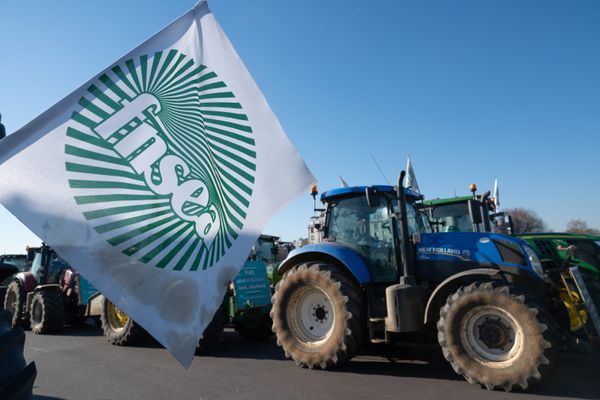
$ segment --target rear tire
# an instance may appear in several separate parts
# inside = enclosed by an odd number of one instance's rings
[[[63,300],[62,294],[57,290],[42,290],[34,293],[31,303],[30,318],[31,329],[34,334],[48,334],[57,332],[62,328],[64,323]]]
[[[27,323],[23,313],[23,309],[26,299],[26,293],[20,282],[15,280],[8,285],[4,299],[4,309],[10,312],[12,316],[11,321],[12,327],[20,326],[22,327],[26,327]]]
[[[148,335],[145,330],[131,319],[128,315],[118,308],[106,298],[103,298],[100,321],[105,337],[111,344],[119,346],[128,346],[137,344],[143,341]]]
[[[471,383],[483,386],[490,390],[501,388],[510,392],[516,385],[524,390],[541,379],[552,362],[557,348],[552,330],[554,325],[549,316],[532,298],[512,285],[504,282],[478,282],[460,288],[448,297],[446,304],[440,309],[440,318],[437,324],[438,332],[438,340],[444,355],[455,371]]]
[[[355,356],[364,341],[364,318],[363,295],[360,288],[349,278],[335,267],[324,263],[314,263],[312,264],[303,264],[288,271],[277,285],[272,299],[273,307],[271,314],[273,321],[273,330],[277,337],[277,344],[284,349],[286,357],[291,358],[301,367],[326,369],[345,363]]]

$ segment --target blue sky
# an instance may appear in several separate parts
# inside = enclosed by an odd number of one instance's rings
[[[394,182],[410,154],[422,192],[431,198],[467,193],[469,182],[476,182],[481,189],[491,189],[495,178],[499,179],[503,207],[531,207],[555,230],[564,230],[567,220],[578,218],[600,229],[600,212],[595,208],[600,194],[599,176],[600,156],[600,2],[594,1],[352,1],[331,0],[279,1],[215,0],[208,3],[269,102],[289,136],[325,190],[339,185],[339,174],[351,185],[385,183],[371,156],[376,158],[389,181]],[[8,133],[16,130],[194,5],[194,1],[39,1],[0,2],[0,108]],[[313,204],[308,194],[277,214],[265,230],[289,240],[304,236]],[[0,252],[21,252],[25,245],[39,241],[2,207],[0,211]]]

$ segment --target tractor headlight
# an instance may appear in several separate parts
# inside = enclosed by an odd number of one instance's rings
[[[537,274],[542,278],[544,278],[544,273],[541,262],[535,251],[530,246],[526,245],[523,246],[534,271]]]

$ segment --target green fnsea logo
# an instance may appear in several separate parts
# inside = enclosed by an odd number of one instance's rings
[[[73,113],[66,130],[66,169],[75,201],[96,232],[125,254],[157,267],[179,271],[204,269],[216,263],[229,249],[243,227],[252,194],[256,167],[255,143],[249,121],[235,95],[214,71],[175,50],[142,56],[120,63],[101,75],[87,90],[87,94],[79,99],[80,108]]]

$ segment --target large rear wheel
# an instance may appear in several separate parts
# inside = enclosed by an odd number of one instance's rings
[[[356,355],[364,340],[364,320],[363,297],[361,290],[353,281],[335,267],[324,263],[313,263],[312,265],[303,264],[288,271],[277,285],[273,298],[273,308],[271,314],[273,321],[273,330],[277,337],[277,344],[282,347],[287,357],[291,357],[299,366],[325,369],[342,364]]]
[[[553,324],[546,312],[540,308],[532,298],[512,285],[504,282],[479,282],[459,288],[454,294],[449,296],[446,303],[440,311],[440,318],[437,325],[438,331],[438,340],[445,356],[457,373],[465,377],[470,383],[482,385],[491,390],[499,388],[509,391],[517,386],[525,390],[530,384],[537,383],[550,365],[556,350],[554,335],[550,328]]]
[[[102,328],[105,336],[110,343],[114,345],[123,346],[133,345],[142,341],[147,335],[146,331],[136,323],[124,312],[106,298],[103,301],[100,319]]]

